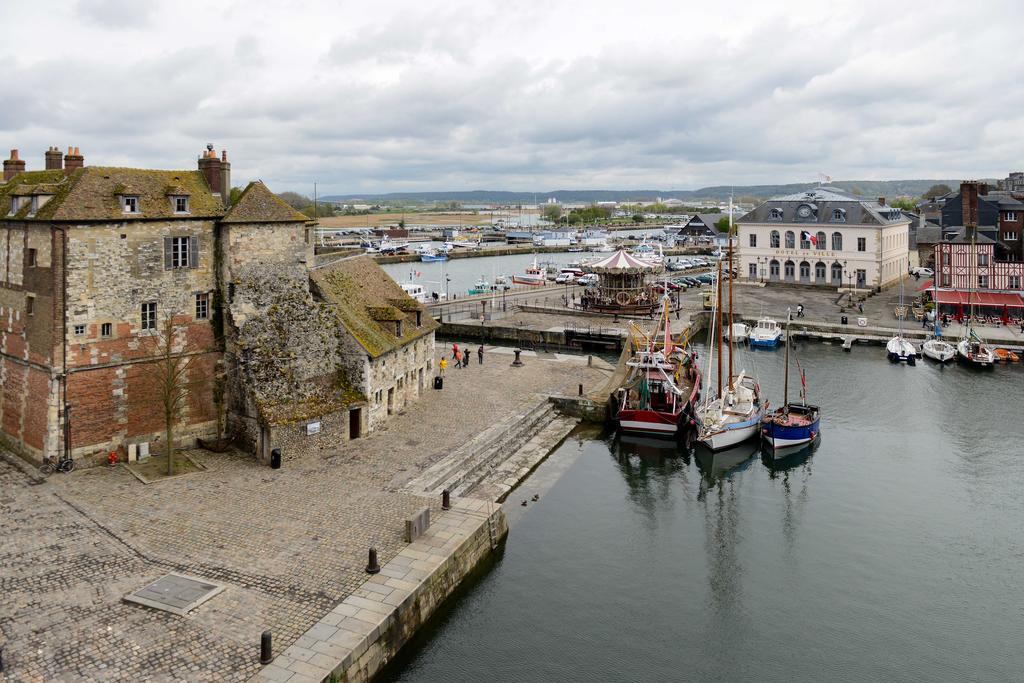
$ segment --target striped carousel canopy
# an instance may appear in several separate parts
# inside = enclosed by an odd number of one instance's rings
[[[612,273],[616,272],[623,273],[636,273],[648,271],[654,271],[659,269],[659,265],[643,260],[628,253],[621,249],[608,257],[596,262],[588,264],[590,269],[597,272]]]

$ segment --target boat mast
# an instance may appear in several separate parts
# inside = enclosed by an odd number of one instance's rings
[[[791,311],[787,311],[786,337],[785,344],[784,378],[784,400],[783,405],[784,407],[788,406],[789,361],[791,340],[790,329],[790,325],[792,316]]]
[[[733,346],[735,342],[732,338],[734,333],[733,312],[733,252],[732,233],[733,229],[732,198],[730,195],[729,214],[728,247],[729,285],[729,311],[728,320],[730,336],[728,378],[730,392],[734,391],[733,380],[734,375],[733,362]]]
[[[720,398],[723,385],[722,378],[722,356],[723,352],[722,345],[722,333],[721,335],[723,321],[722,316],[722,293],[721,278],[722,274],[721,259],[717,261],[717,276],[716,280],[717,298],[716,325],[719,332],[717,342],[718,359],[717,372],[717,377],[718,381],[716,391]]]

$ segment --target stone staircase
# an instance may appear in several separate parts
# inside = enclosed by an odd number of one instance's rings
[[[407,485],[408,490],[437,496],[446,488],[454,496],[472,496],[495,500],[502,498],[546,456],[550,449],[568,433],[576,423],[576,419],[559,416],[549,401],[545,399],[523,411],[514,414],[490,427],[425,470]]]

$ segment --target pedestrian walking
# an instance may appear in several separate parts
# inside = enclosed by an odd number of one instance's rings
[[[482,365],[484,362],[484,348],[482,344],[477,349],[478,360],[478,364]]]
[[[456,367],[461,368],[462,366],[462,352],[456,348],[454,352],[454,359]]]
[[[452,346],[452,359],[455,360],[458,358],[459,350],[457,343],[453,343]]]
[[[470,353],[468,349],[463,352],[463,368],[468,367],[470,363]]]
[[[860,313],[863,313],[863,302],[859,302],[858,305],[858,309]]]
[[[442,357],[439,363],[440,375],[444,377],[445,370],[447,366],[447,359],[446,359]]]
[[[798,304],[797,309],[797,318],[802,318],[804,314],[804,307],[802,304]]]

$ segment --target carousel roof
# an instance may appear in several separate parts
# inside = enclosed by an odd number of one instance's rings
[[[620,249],[613,254],[599,261],[589,264],[589,266],[592,270],[600,272],[633,272],[633,273],[656,270],[659,265],[646,261],[642,260]]]

